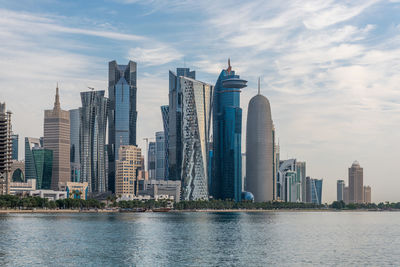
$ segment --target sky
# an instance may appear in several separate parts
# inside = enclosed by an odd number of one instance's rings
[[[137,130],[139,146],[144,147],[143,137],[154,137],[154,132],[162,130],[160,106],[168,103],[168,71],[185,66],[195,70],[197,79],[214,85],[221,70],[226,67],[230,57],[233,70],[249,83],[240,96],[243,110],[243,151],[245,151],[245,130],[248,102],[257,92],[257,79],[261,76],[261,92],[270,100],[273,119],[281,151],[281,159],[294,158],[307,163],[307,175],[323,180],[323,202],[330,202],[336,199],[336,180],[343,179],[348,183],[348,169],[356,159],[364,169],[364,184],[372,186],[372,202],[400,201],[400,175],[398,169],[400,140],[400,0],[365,0],[337,1],[331,0],[243,1],[173,0],[169,1],[149,0],[60,1],[56,0],[32,0],[8,1],[0,0],[0,102],[6,102],[7,108],[13,112],[12,122],[14,132],[20,135],[20,158],[24,153],[24,137],[39,137],[43,135],[44,109],[53,108],[55,88],[59,83],[61,107],[67,110],[80,107],[80,93],[90,87],[107,91],[108,62],[112,60],[124,65],[130,60],[138,62],[138,119]]]

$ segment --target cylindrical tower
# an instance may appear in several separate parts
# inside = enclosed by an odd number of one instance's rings
[[[248,108],[246,146],[246,191],[253,193],[255,202],[264,202],[274,200],[273,160],[274,156],[273,125],[271,114],[270,104],[267,98],[259,93],[250,100]]]

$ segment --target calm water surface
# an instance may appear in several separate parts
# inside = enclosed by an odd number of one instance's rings
[[[328,266],[400,266],[400,213],[391,212],[292,212],[238,213],[199,213],[68,214],[20,214],[0,215],[0,266],[164,266]]]

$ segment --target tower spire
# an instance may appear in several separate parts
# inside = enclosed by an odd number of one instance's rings
[[[260,95],[260,76],[258,79],[258,95]]]
[[[228,66],[227,70],[228,74],[230,74],[232,67],[231,69],[230,58],[228,58]]]
[[[60,110],[60,107],[59,94],[58,81],[57,83],[56,90],[55,101],[54,106],[54,110]]]

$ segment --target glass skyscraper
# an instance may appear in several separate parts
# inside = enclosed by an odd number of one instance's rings
[[[241,143],[242,121],[242,110],[240,107],[240,93],[242,88],[246,87],[247,81],[240,79],[240,76],[235,74],[230,65],[230,61],[228,59],[228,68],[223,70],[220,74],[215,86],[215,90],[213,98],[213,156],[214,160],[213,169],[213,176],[211,180],[211,195],[216,199],[232,199],[236,201],[241,201],[242,185]]]
[[[108,100],[104,97],[105,91],[88,91],[86,92],[81,92],[82,107],[80,109],[80,156],[81,172],[80,176],[81,182],[88,182],[89,188],[89,192],[94,192],[99,193],[108,191],[107,167],[108,163],[106,147],[105,143],[107,120],[107,112]]]
[[[80,116],[79,109],[71,109],[73,110],[69,110],[70,118],[70,153],[71,173],[71,181],[74,182],[80,182]]]
[[[37,189],[50,189],[51,187],[52,178],[53,156],[53,151],[48,149],[42,148],[33,148],[32,150],[32,154],[34,159],[35,171],[36,171],[37,179],[36,186],[37,184]]]
[[[109,171],[108,181],[109,189],[113,192],[115,192],[115,161],[118,160],[118,153],[120,145],[136,145],[136,132],[137,110],[137,66],[136,62],[129,61],[128,65],[118,65],[116,61],[111,61],[109,64],[109,84],[108,88],[109,96],[109,107],[108,112],[109,122],[108,143]]]
[[[149,179],[156,179],[156,143],[154,142],[150,142],[148,146],[148,173]]]
[[[165,147],[165,137],[164,132],[156,132],[155,136],[156,140],[155,145],[156,143],[155,149],[156,153],[155,166],[156,171],[155,178],[158,180],[165,180],[165,151],[164,153]]]
[[[42,146],[40,143],[40,139],[38,138],[25,137],[25,176],[26,180],[31,179],[37,179],[37,175],[36,171],[35,162],[32,150],[35,148],[41,148]]]
[[[11,138],[12,140],[12,160],[18,160],[18,156],[19,142],[19,135],[17,134],[12,134]]]
[[[169,124],[169,106],[167,105],[163,105],[165,106],[161,106],[161,110],[163,123],[164,135],[164,173],[165,171],[164,176],[165,180],[169,180],[169,170],[168,165],[169,167],[169,162],[168,158],[169,156],[168,152],[169,144],[168,140]]]
[[[317,204],[321,204],[322,198],[322,188],[323,180],[321,179],[310,179],[311,185],[311,202]]]
[[[192,71],[188,68],[177,68],[177,72],[176,74],[169,70],[169,96],[168,121],[169,119],[168,128],[169,126],[168,135],[168,164],[169,170],[168,176],[169,180],[181,180],[182,154],[182,93],[183,95],[181,81],[180,77],[187,77],[195,80],[195,71]]]

